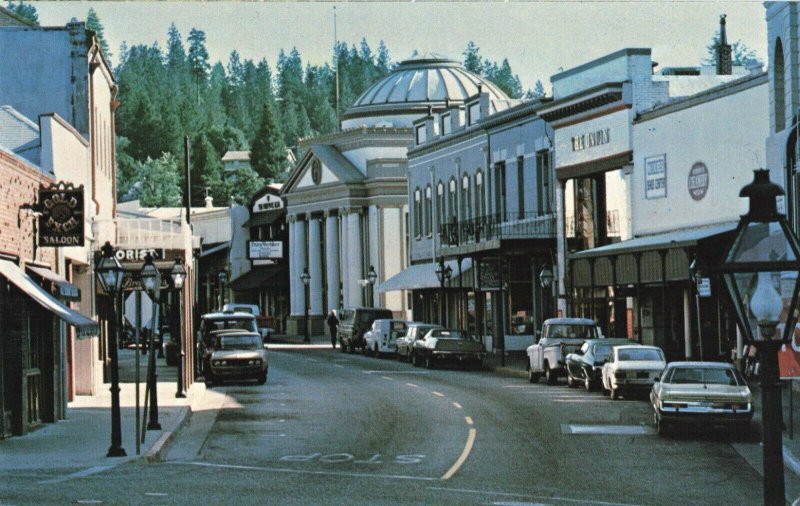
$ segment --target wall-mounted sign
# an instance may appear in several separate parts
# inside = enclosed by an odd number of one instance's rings
[[[699,297],[711,297],[711,279],[706,277],[702,277],[697,280],[697,289]]]
[[[709,174],[707,168],[703,162],[696,162],[690,169],[688,177],[688,189],[691,196],[694,200],[698,201],[703,199],[708,191],[709,183]]]
[[[39,188],[39,209],[41,213],[39,218],[38,237],[38,245],[46,247],[67,247],[84,245],[84,195],[83,186],[74,187],[71,183],[59,182],[59,183]]]
[[[478,286],[481,291],[499,291],[502,286],[502,272],[498,263],[497,259],[488,259],[479,261],[478,278]]]
[[[572,151],[578,151],[600,145],[607,144],[610,142],[610,128],[606,128],[575,136],[572,137]]]
[[[280,241],[248,241],[248,259],[252,260],[265,259],[278,259],[283,258],[283,243]]]
[[[645,172],[645,199],[665,198],[667,195],[667,175],[666,154],[657,156],[644,158]]]

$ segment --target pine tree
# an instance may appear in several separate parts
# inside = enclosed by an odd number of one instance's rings
[[[479,49],[473,41],[469,41],[467,46],[463,54],[463,66],[469,71],[477,74],[481,74],[483,67],[482,57],[479,54]]]
[[[94,32],[103,54],[109,62],[111,60],[112,54],[104,35],[104,28],[96,12],[93,8],[90,8],[87,14],[86,24],[86,28]]]
[[[545,97],[546,94],[541,80],[537,80],[534,89],[532,90],[529,89],[526,93],[525,98],[529,100],[540,100]]]
[[[176,157],[170,153],[164,153],[160,158],[154,159],[149,158],[144,162],[138,162],[139,196],[141,205],[147,207],[171,207],[180,206],[182,199],[181,177]]]
[[[264,105],[259,128],[255,138],[251,141],[250,158],[251,166],[256,173],[268,181],[275,181],[279,174],[285,171],[287,152],[282,133],[278,127],[276,119],[276,113],[271,103],[267,101]]]
[[[187,62],[187,57],[185,49],[181,39],[181,35],[177,29],[176,25],[172,23],[169,28],[168,34],[167,53],[167,66],[173,71],[183,72]]]
[[[391,62],[388,49],[382,39],[379,44],[378,52],[378,56],[376,61],[376,65],[381,77],[387,75],[391,69]]]
[[[188,56],[191,72],[198,82],[203,81],[207,78],[208,72],[210,68],[209,61],[209,56],[205,46],[206,40],[206,36],[204,32],[193,28],[190,32],[188,39],[190,46]]]
[[[37,26],[39,25],[37,9],[30,3],[26,3],[23,1],[16,3],[9,1],[7,5],[7,8],[22,18]]]
[[[227,199],[223,177],[223,167],[220,157],[204,132],[194,139],[191,145],[192,175],[191,190],[193,205],[200,205],[204,203],[206,187],[217,204],[223,205],[227,203]]]

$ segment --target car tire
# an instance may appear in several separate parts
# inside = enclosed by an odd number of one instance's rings
[[[373,350],[373,356],[376,358],[381,358],[377,343],[376,345],[375,343]]]
[[[531,383],[538,383],[540,377],[540,373],[538,373],[534,372],[529,366],[527,373],[528,371],[528,381]]]
[[[426,355],[425,360],[425,367],[428,369],[433,369],[434,367],[434,363],[430,355]]]
[[[267,372],[265,371],[258,379],[258,384],[261,385],[265,384],[267,381]]]
[[[592,390],[592,382],[590,378],[588,377],[586,377],[584,381],[584,387],[587,392],[591,392]]]
[[[669,424],[654,412],[654,421],[656,428],[657,435],[664,436],[668,435],[670,429]]]
[[[545,362],[544,367],[544,374],[547,385],[555,385],[557,381],[557,377],[550,367],[548,362]]]
[[[577,388],[577,383],[573,378],[571,374],[567,373],[567,384],[568,388]]]

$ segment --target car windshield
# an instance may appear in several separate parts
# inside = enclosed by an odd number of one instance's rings
[[[450,339],[467,339],[467,336],[460,331],[456,330],[436,330],[432,332],[432,337]]]
[[[259,349],[261,346],[261,339],[256,335],[224,335],[219,337],[220,349],[225,350],[250,350]]]
[[[663,361],[664,359],[660,350],[654,349],[640,348],[642,349],[623,349],[618,351],[618,361]]]
[[[594,355],[596,359],[607,359],[612,351],[612,346],[605,344],[599,344],[594,346]]]
[[[670,379],[670,383],[681,384],[690,384],[694,383],[727,385],[734,386],[740,384],[736,373],[733,369],[727,368],[695,368],[681,367],[674,369]]]
[[[208,331],[221,330],[230,330],[228,329],[241,330],[256,331],[255,323],[255,319],[224,319],[220,320],[213,320],[209,321]]]
[[[555,338],[596,338],[596,326],[590,325],[551,324],[549,327],[548,337]]]

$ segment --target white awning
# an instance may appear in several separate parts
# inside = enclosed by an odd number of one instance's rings
[[[5,260],[0,260],[0,274],[16,286],[33,300],[62,320],[75,328],[79,337],[87,337],[99,334],[99,326],[96,322],[74,310],[69,308],[48,293],[38,285],[22,270],[12,262]]]
[[[36,275],[52,283],[58,287],[59,295],[66,300],[80,300],[81,296],[79,288],[58,274],[50,270],[43,267],[29,266],[26,268]]]
[[[440,283],[436,274],[438,263],[432,262],[433,263],[416,264],[412,265],[380,284],[376,286],[375,291],[379,293],[402,290],[429,289],[440,288]],[[445,266],[452,268],[452,275],[451,282],[446,285],[447,287],[458,286],[457,280],[459,275],[457,260],[449,260],[445,262]],[[461,261],[462,269],[462,273],[465,273],[471,269],[472,265],[471,259],[467,258]],[[465,283],[465,287],[471,285]]]

